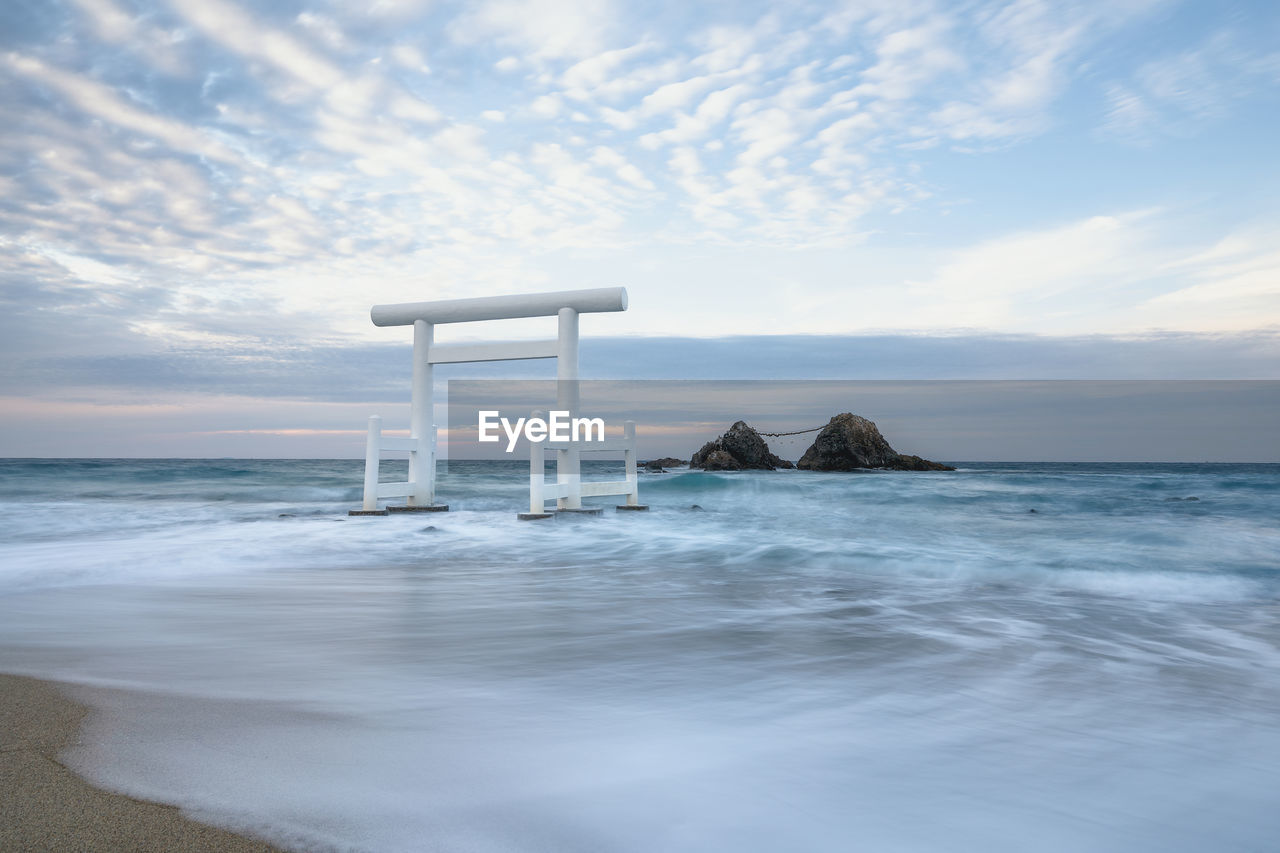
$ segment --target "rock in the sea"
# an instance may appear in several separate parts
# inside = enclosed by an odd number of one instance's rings
[[[657,459],[651,460],[645,463],[646,467],[651,466],[657,466],[661,468],[677,467],[687,465],[686,461],[672,457],[663,457]]]
[[[711,471],[742,470],[745,466],[725,450],[715,449],[701,458],[699,467]]]
[[[952,466],[924,459],[916,455],[899,454],[897,464],[891,467],[895,470],[922,471],[952,471],[956,469]]]
[[[729,430],[718,438],[706,444],[690,458],[689,467],[710,470],[770,470],[795,467],[791,462],[782,459],[770,452],[767,444],[755,430],[740,420],[733,424]]]
[[[848,412],[833,416],[795,466],[799,469],[821,471],[850,471],[858,469],[878,469],[920,471],[955,471],[953,467],[923,459],[919,456],[898,454],[887,442],[872,421]]]

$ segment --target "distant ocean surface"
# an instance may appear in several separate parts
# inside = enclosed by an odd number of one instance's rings
[[[451,513],[347,518],[359,504],[362,462],[324,460],[0,460],[0,670],[104,688],[83,694],[100,710],[69,764],[100,784],[137,796],[179,803],[196,817],[307,849],[394,851],[1266,851],[1280,840],[1280,465],[962,463],[956,473],[679,472],[641,476],[641,499],[652,511],[574,519],[517,523],[527,497],[527,462],[452,462],[438,489]],[[622,463],[586,462],[585,475],[605,477]]]

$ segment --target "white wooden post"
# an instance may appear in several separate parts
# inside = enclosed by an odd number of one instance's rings
[[[429,358],[434,332],[433,325],[417,318],[413,323],[414,333],[411,405],[410,438],[416,441],[416,449],[410,450],[408,482],[414,485],[414,493],[406,497],[406,505],[426,507],[434,504],[434,448],[432,416],[433,369]]]
[[[545,513],[544,489],[545,485],[545,460],[542,443],[530,441],[530,502],[529,511],[530,515],[540,515]],[[544,418],[544,413],[536,410],[531,417],[538,418]]]
[[[541,442],[529,441],[530,465],[530,499],[528,512],[517,513],[517,519],[524,520],[548,519],[554,517],[554,513],[547,512],[545,508],[547,493],[545,474],[545,445]],[[545,419],[545,411],[533,411],[530,418]],[[554,495],[560,494],[559,485],[552,490]]]
[[[627,503],[615,506],[618,511],[647,511],[649,506],[639,504],[638,487],[637,456],[636,425],[634,421],[628,420],[624,422],[624,431],[623,438],[620,443],[624,452],[625,466],[625,479],[619,484],[606,484],[606,488],[615,485],[619,487],[607,493],[611,494],[625,494]]]
[[[381,417],[377,415],[369,417],[364,478],[364,489],[362,510],[366,512],[377,511],[377,489],[379,478],[380,457]]]
[[[437,425],[433,423],[430,428],[429,435],[429,455],[425,473],[427,484],[427,505],[434,505],[436,492],[436,467],[438,436]]]
[[[575,308],[565,307],[558,310],[557,395],[557,408],[568,413],[570,421],[578,415],[579,403],[578,367],[579,315]],[[557,482],[567,486],[565,496],[557,499],[557,509],[582,509],[581,494],[581,471],[579,450],[572,448],[557,450]]]
[[[639,506],[638,493],[638,479],[635,437],[636,431],[636,422],[628,419],[624,424],[624,440],[628,443],[624,452],[625,464],[625,478],[629,487],[626,502],[626,506]]]

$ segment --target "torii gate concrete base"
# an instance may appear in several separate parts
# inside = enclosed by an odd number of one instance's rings
[[[348,510],[348,516],[387,516],[393,513],[438,512],[447,512],[449,508],[447,503],[427,506],[390,505],[383,509],[365,510]]]
[[[549,519],[564,516],[584,515],[591,516],[600,516],[605,509],[598,507],[589,507],[576,509],[565,509],[548,512],[537,513],[533,512],[522,512],[517,514],[518,520],[538,520]],[[650,506],[644,505],[615,505],[615,511],[648,511]]]
[[[517,520],[538,520],[554,518],[564,516],[600,516],[604,509],[596,507],[584,507],[572,509],[559,509],[552,512],[523,512],[517,513]]]

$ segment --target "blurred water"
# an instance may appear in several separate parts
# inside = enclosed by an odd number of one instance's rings
[[[440,486],[451,513],[347,519],[359,499],[359,461],[50,461],[0,460],[0,669],[101,687],[83,695],[102,710],[71,763],[96,781],[135,795],[178,802],[203,818],[307,848],[390,850],[1266,850],[1280,833],[1280,466],[973,464],[941,474],[675,473],[641,478],[649,513],[517,524],[528,482],[525,463],[452,463]],[[586,463],[592,477],[620,463]]]

